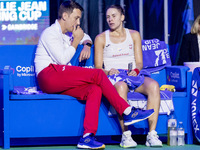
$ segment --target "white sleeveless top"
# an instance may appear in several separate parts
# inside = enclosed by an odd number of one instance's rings
[[[109,30],[107,30],[105,31],[106,39],[106,43],[104,48],[103,57],[104,69],[108,71],[112,68],[119,69],[128,69],[128,63],[132,62],[133,66],[133,69],[136,68],[135,58],[134,53],[134,46],[132,38],[130,33],[128,29],[125,28],[126,32],[126,38],[124,42],[116,44],[111,42],[110,39],[109,34]]]

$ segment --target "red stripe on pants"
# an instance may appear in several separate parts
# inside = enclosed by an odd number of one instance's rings
[[[80,100],[86,100],[85,114],[84,123],[84,133],[92,133],[96,134],[97,129],[98,125],[98,117],[101,99],[102,93],[109,102],[121,116],[125,109],[129,106],[125,100],[121,98],[114,87],[108,79],[105,73],[100,69],[82,68],[82,67],[62,65],[57,65],[51,64],[40,72],[37,77],[39,85],[42,91],[48,93],[59,93],[72,96]]]

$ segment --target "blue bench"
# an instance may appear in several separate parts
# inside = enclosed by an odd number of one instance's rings
[[[25,78],[23,79],[19,77],[19,69],[17,63],[23,60],[14,59],[14,61],[9,64],[14,67],[15,72],[13,75],[13,69],[9,68],[0,69],[0,97],[1,101],[0,105],[3,111],[1,113],[1,122],[0,129],[3,131],[1,135],[3,138],[3,146],[6,150],[10,148],[10,139],[15,138],[37,138],[44,137],[42,138],[55,137],[78,137],[82,135],[83,131],[84,110],[85,106],[84,102],[76,100],[75,98],[67,95],[50,94],[20,95],[12,94],[13,86],[37,86],[37,82],[34,76],[20,74]],[[185,76],[184,81],[185,85],[183,89],[179,89],[173,93],[173,100],[175,109],[175,113],[178,121],[183,121],[186,135],[186,141],[189,145],[193,143],[190,112],[190,95],[191,79],[192,73],[185,70],[182,74]],[[121,135],[121,131],[117,117],[108,117],[108,111],[110,106],[106,100],[103,100],[100,108],[99,117],[99,128],[98,126],[97,136],[107,136],[109,137],[117,135]],[[160,85],[167,83],[167,72],[172,69],[180,69],[180,67],[174,66],[169,66],[158,72],[152,73],[151,77],[158,81]],[[130,127],[134,135],[139,134],[147,134],[148,130],[148,124],[146,120],[135,124]],[[158,134],[167,134],[167,115],[159,115],[157,129]],[[33,59],[35,51],[35,46],[27,46],[26,49],[30,54],[22,56],[28,61],[25,66],[33,66]],[[21,67],[20,69],[26,73],[26,69]],[[9,45],[3,48],[12,49]],[[101,141],[107,143],[106,138]],[[66,144],[70,144],[70,141],[66,141]]]

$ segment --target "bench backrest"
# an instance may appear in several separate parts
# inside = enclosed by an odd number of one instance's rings
[[[37,45],[7,45],[5,46],[0,46],[0,69],[4,69],[3,68],[8,65],[11,66],[14,70],[13,80],[14,82],[13,86],[19,86],[32,87],[37,86],[37,81],[35,75],[35,73],[34,58]],[[169,55],[167,45],[162,41],[157,40],[159,39],[154,39],[150,40],[144,40],[142,41],[142,45],[144,64],[144,69],[155,73],[152,73],[152,77],[158,81],[161,87],[162,84],[166,84],[166,71],[162,69],[167,66],[171,66],[171,63]],[[94,47],[92,47],[91,56],[91,58],[86,62],[79,63],[78,61],[78,57],[83,46],[79,46],[77,51],[71,62],[74,65],[82,66],[85,65],[88,67],[94,67]],[[161,79],[159,74],[163,74]],[[149,60],[151,61],[146,61]],[[159,72],[154,72],[157,71]]]

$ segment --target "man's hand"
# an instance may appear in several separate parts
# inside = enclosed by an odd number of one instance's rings
[[[120,72],[116,69],[112,68],[108,71],[108,75],[119,74]]]
[[[90,58],[91,50],[89,49],[92,49],[88,46],[86,45],[85,44],[80,54],[79,58],[79,62],[83,61],[81,60],[89,59]]]
[[[82,39],[84,35],[84,33],[82,29],[81,29],[79,25],[78,26],[74,26],[74,29],[72,33],[73,34],[73,38],[74,38],[72,42],[72,47],[73,45],[76,49],[78,45]]]

